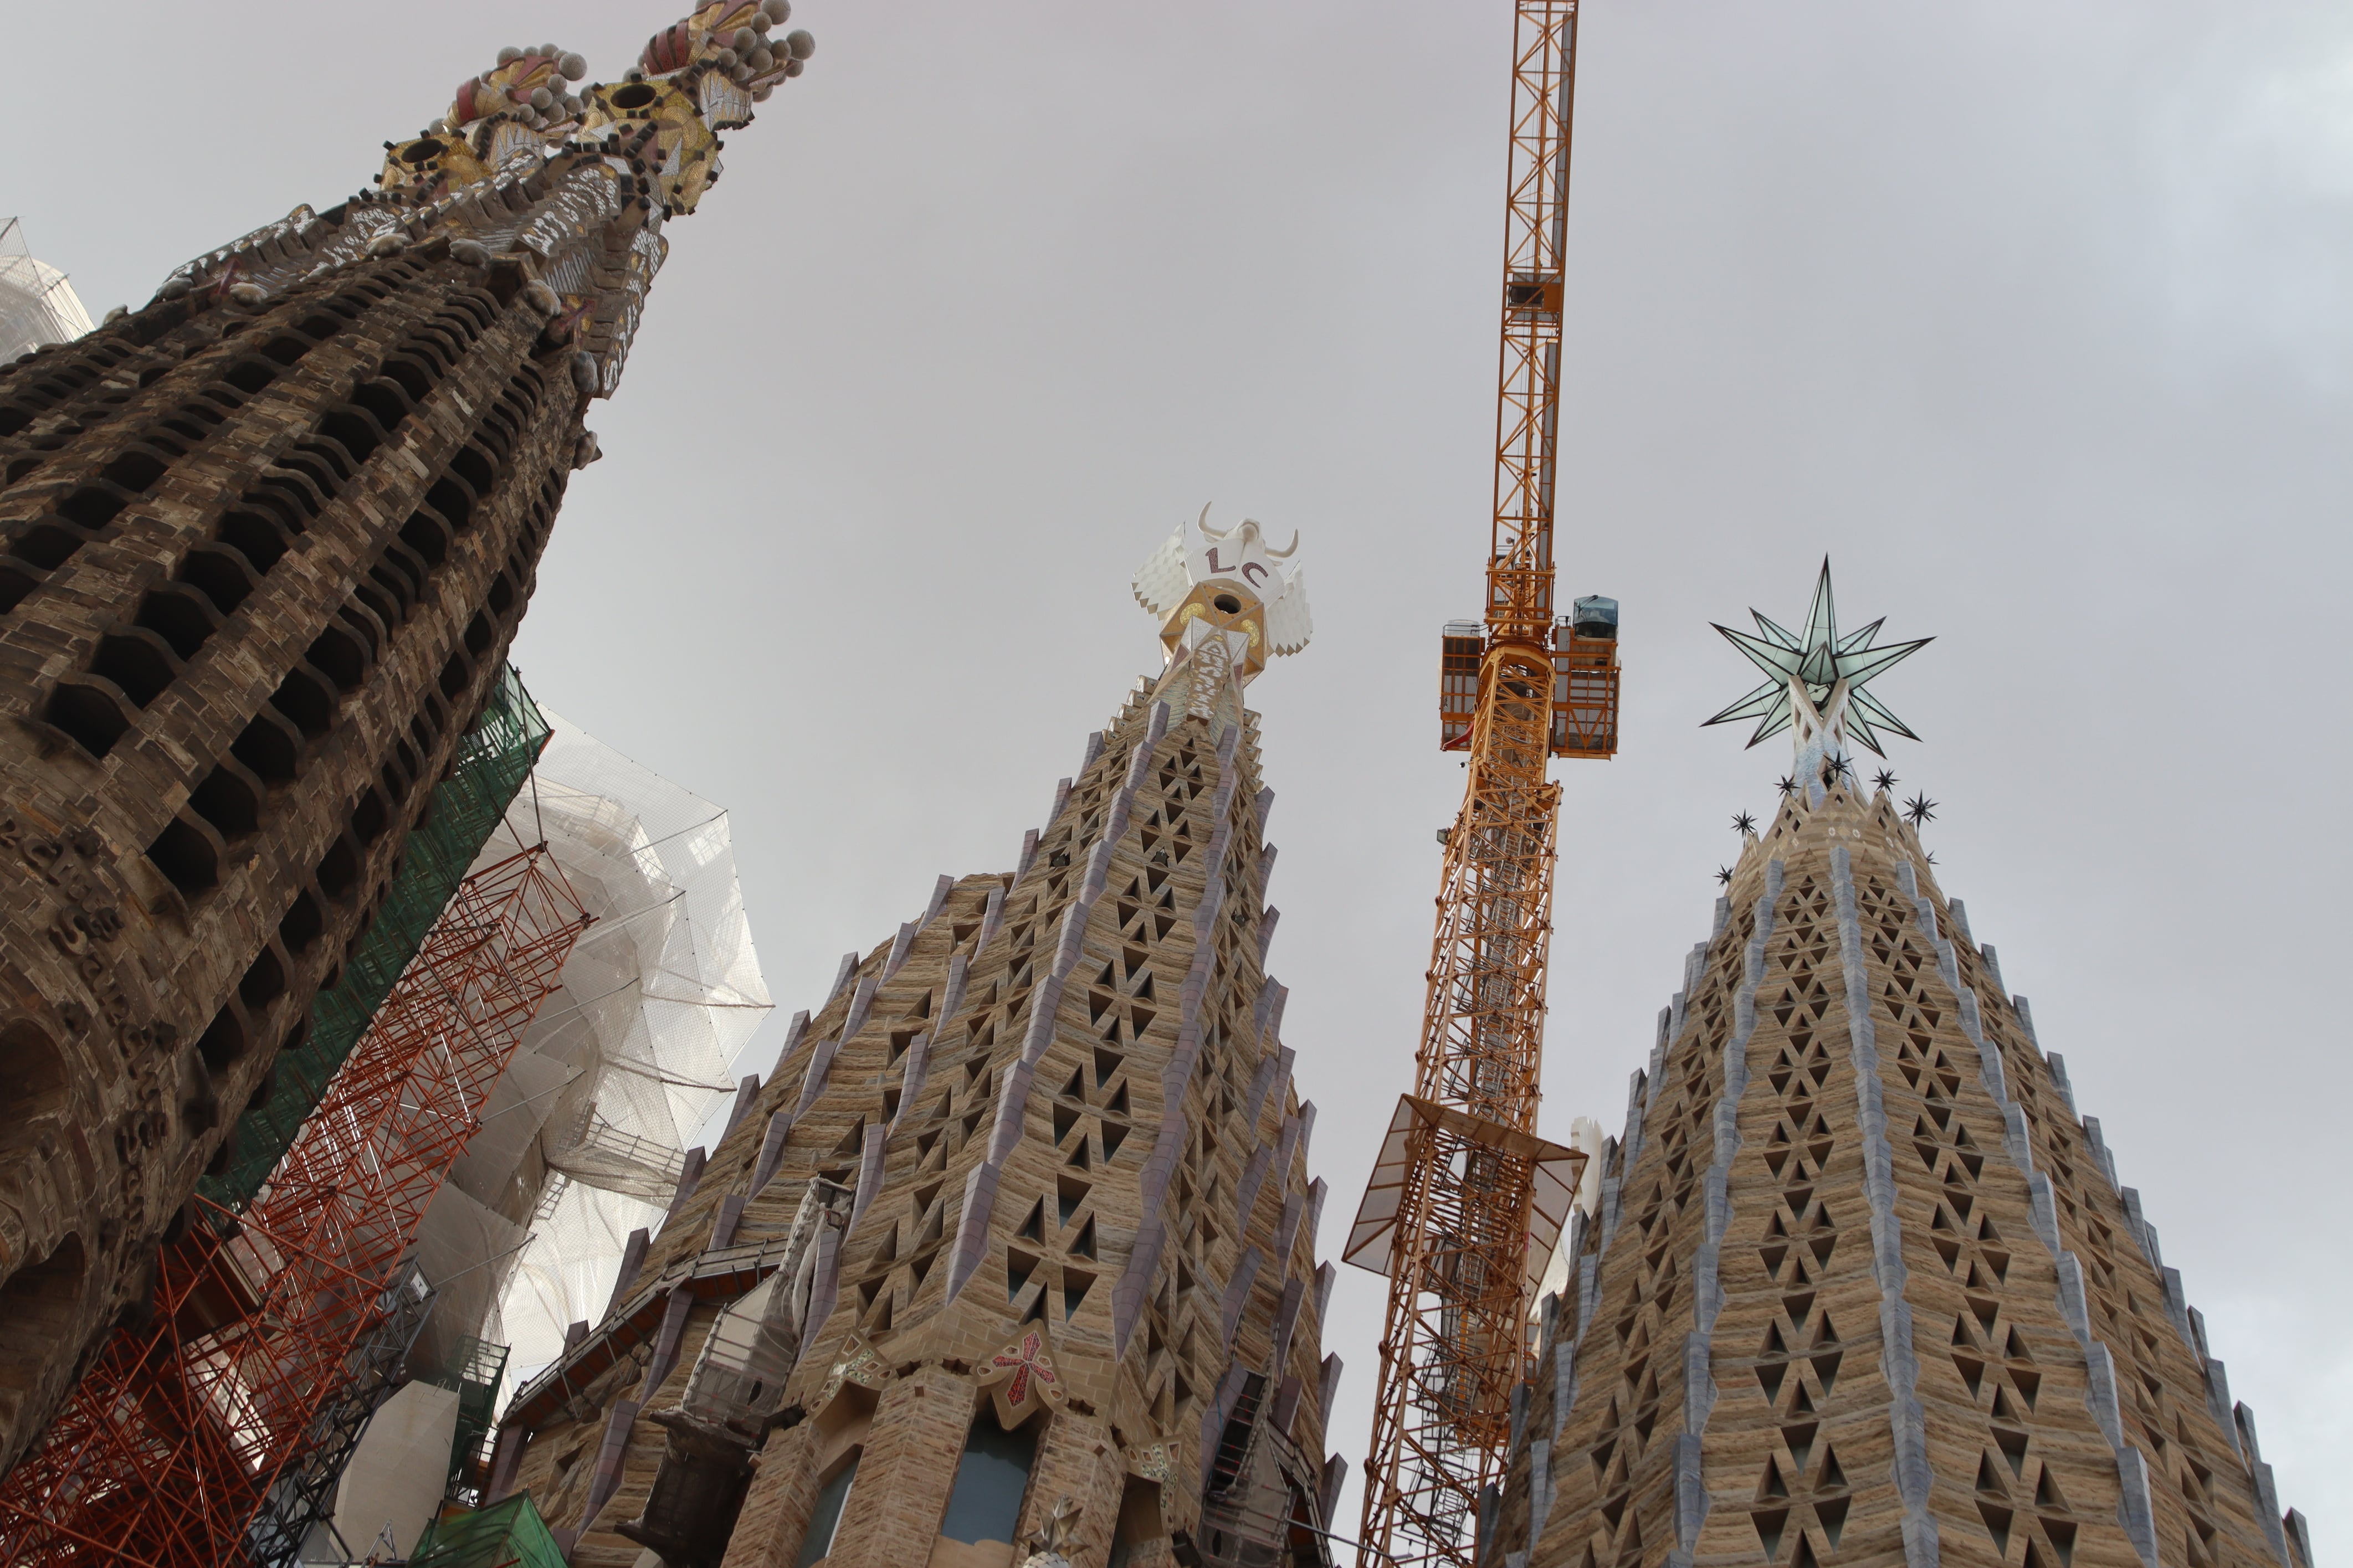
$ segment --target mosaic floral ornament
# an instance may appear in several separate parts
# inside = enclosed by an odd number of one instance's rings
[[[813,1408],[819,1410],[825,1408],[846,1382],[868,1389],[880,1389],[886,1380],[887,1369],[881,1358],[860,1333],[853,1332],[845,1339],[839,1354],[828,1370],[828,1374]]]
[[[1883,756],[1878,730],[1916,740],[1918,736],[1864,689],[1865,684],[1934,639],[1926,638],[1874,647],[1883,618],[1841,637],[1837,629],[1830,564],[1825,557],[1801,637],[1751,610],[1762,636],[1752,636],[1718,625],[1715,628],[1771,679],[1704,722],[1703,727],[1754,718],[1759,721],[1749,746],[1795,727],[1800,750],[1816,742],[1835,758],[1849,733]]]
[[[1061,1404],[1065,1395],[1044,1334],[1034,1327],[1024,1333],[1019,1341],[995,1354],[975,1377],[978,1386],[993,1391],[1000,1423],[1009,1430],[1043,1404]]]

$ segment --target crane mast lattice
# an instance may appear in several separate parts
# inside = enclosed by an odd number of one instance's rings
[[[1493,528],[1484,624],[1450,624],[1441,648],[1441,748],[1466,752],[1466,795],[1446,846],[1414,1092],[1402,1101],[1346,1254],[1390,1277],[1360,1540],[1397,1565],[1472,1564],[1480,1494],[1499,1474],[1512,1386],[1526,1373],[1528,1300],[1573,1192],[1582,1157],[1535,1137],[1560,787],[1546,777],[1551,756],[1609,757],[1617,747],[1616,604],[1590,598],[1555,622],[1553,542],[1566,212],[1577,0],[1517,0]]]

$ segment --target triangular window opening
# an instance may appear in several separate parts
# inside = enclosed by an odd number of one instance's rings
[[[1833,1447],[1826,1443],[1821,1468],[1817,1478],[1816,1487],[1818,1490],[1847,1488],[1848,1480],[1839,1462]]]

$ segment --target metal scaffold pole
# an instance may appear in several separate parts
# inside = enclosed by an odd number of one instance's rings
[[[428,1292],[406,1258],[419,1223],[476,1128],[485,1102],[589,918],[542,845],[487,867],[464,880],[259,1191],[241,1212],[198,1196],[159,1257],[153,1314],[111,1334],[46,1437],[0,1484],[0,1564],[141,1563],[154,1568],[290,1563],[332,1490],[336,1474],[420,1324]]]

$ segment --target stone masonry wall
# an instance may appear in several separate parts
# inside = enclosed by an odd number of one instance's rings
[[[581,400],[514,266],[462,265],[440,243],[353,265],[249,310],[210,289],[163,302],[0,370],[0,1468],[14,1458],[63,1393],[81,1352],[142,1294],[153,1250],[245,1105],[273,1091],[269,1066],[367,926],[427,797],[499,677],[577,450]]]

